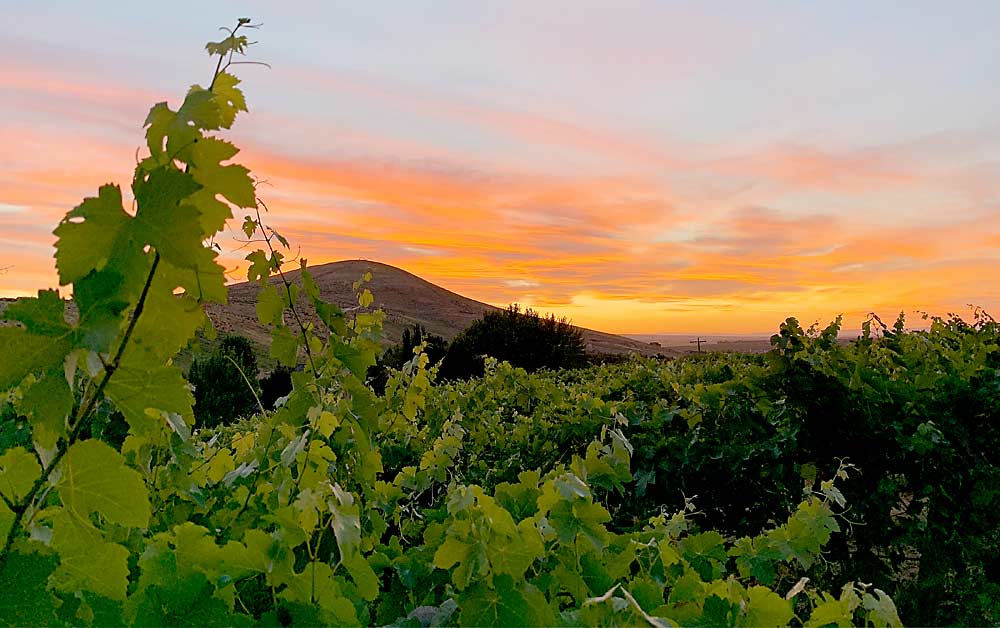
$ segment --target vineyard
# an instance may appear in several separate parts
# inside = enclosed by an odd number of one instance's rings
[[[792,318],[781,326],[767,355],[710,355],[663,361],[644,359],[571,370],[531,373],[488,359],[485,376],[465,382],[442,382],[420,346],[403,368],[391,372],[381,396],[365,380],[378,355],[381,320],[363,276],[355,285],[358,306],[346,311],[324,301],[303,260],[298,284],[283,274],[289,242],[269,225],[249,170],[232,161],[239,149],[219,136],[247,107],[232,66],[249,44],[243,19],[224,40],[207,45],[215,70],[206,87],[193,85],[177,109],[158,102],[146,118],[145,152],[134,169],[130,207],[118,185],[107,184],[67,214],[55,229],[59,284],[70,288],[79,316],[67,318],[64,297],[52,289],[16,301],[0,314],[0,393],[0,624],[20,626],[554,625],[768,626],[997,624],[1000,618],[1000,324],[978,309],[971,320],[930,318],[922,331],[870,318],[861,337],[847,346],[837,342],[840,324],[805,330]],[[270,357],[293,371],[293,389],[277,408],[229,426],[197,429],[191,389],[173,359],[207,326],[203,306],[226,301],[225,276],[212,243],[237,210],[247,237],[263,246],[247,256],[249,281],[259,282],[257,316],[271,331]],[[114,412],[122,413],[129,429],[122,442],[104,433]],[[324,325],[303,321],[301,304],[309,303]]]

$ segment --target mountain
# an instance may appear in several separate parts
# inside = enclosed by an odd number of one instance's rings
[[[375,297],[374,306],[385,311],[384,332],[387,343],[400,343],[404,327],[419,323],[430,333],[442,336],[449,341],[486,312],[497,311],[497,307],[459,295],[394,266],[366,260],[349,260],[314,266],[309,269],[324,299],[346,309],[357,305],[352,285],[366,272],[372,272],[372,280],[367,286]],[[257,322],[256,306],[258,285],[245,282],[229,285],[229,305],[209,304],[205,310],[219,332],[241,334],[262,345],[269,344],[269,331]],[[650,344],[625,337],[582,328],[588,351],[609,354],[637,353],[643,355],[674,354]],[[306,319],[319,322],[311,306],[302,308]],[[300,271],[295,270],[284,273],[291,282],[298,283]]]

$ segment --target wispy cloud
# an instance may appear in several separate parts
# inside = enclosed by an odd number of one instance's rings
[[[690,33],[684,39],[691,52],[659,39],[590,43],[592,6],[572,18],[579,54],[558,49],[538,22],[524,28],[525,49],[509,50],[499,33],[488,33],[495,57],[471,47],[461,55],[424,33],[428,55],[448,53],[439,73],[468,79],[448,81],[416,62],[368,50],[372,58],[280,56],[272,71],[248,81],[253,112],[240,122],[234,137],[272,212],[267,217],[312,264],[360,257],[392,263],[463,294],[498,305],[515,301],[568,316],[580,324],[621,332],[705,331],[757,332],[771,329],[787,315],[826,320],[842,312],[856,319],[871,310],[954,310],[969,302],[1000,310],[1000,287],[990,280],[1000,259],[1000,121],[937,100],[942,113],[928,122],[858,136],[859,120],[814,103],[829,118],[815,119],[796,109],[819,84],[784,84],[789,97],[766,99],[776,58],[709,41]],[[147,107],[167,97],[176,106],[184,84],[162,93],[159,80],[124,81],[102,72],[99,53],[63,64],[23,46],[0,62],[0,265],[15,265],[0,281],[0,297],[55,285],[51,231],[62,214],[107,181],[128,185]],[[245,265],[236,242],[221,241],[232,250],[222,257],[236,280]],[[749,98],[723,103],[709,99],[730,89]],[[742,31],[735,16],[718,28],[737,38]],[[709,16],[688,16],[703,29],[715,23]],[[513,23],[492,19],[492,29],[512,28]],[[638,34],[649,29],[639,21],[627,25]],[[927,98],[945,98],[943,90],[930,90]],[[807,76],[808,64],[789,76]]]

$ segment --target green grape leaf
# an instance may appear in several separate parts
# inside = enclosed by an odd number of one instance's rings
[[[212,89],[216,96],[216,102],[220,110],[221,126],[226,129],[231,128],[236,116],[239,111],[248,111],[244,95],[238,87],[240,80],[235,76],[226,72],[221,72],[215,78]]]
[[[252,620],[245,615],[232,613],[228,603],[216,595],[216,588],[202,573],[193,572],[170,582],[169,586],[154,584],[129,598],[129,624],[141,626],[252,626]]]
[[[123,457],[108,445],[98,440],[78,441],[70,447],[61,464],[61,475],[57,488],[61,500],[66,510],[82,520],[89,520],[91,512],[97,512],[109,521],[126,526],[146,527],[149,521],[150,509],[147,489],[140,474],[127,467]]]
[[[0,362],[0,391],[6,390],[20,383],[27,374],[61,369],[66,356],[72,348],[72,344],[68,338],[62,337],[54,338],[33,335],[21,328],[9,326],[0,326],[0,346],[4,347],[3,358]]]
[[[210,56],[217,56],[224,57],[233,53],[243,54],[246,46],[251,44],[245,35],[238,36],[231,34],[230,36],[218,42],[209,42],[205,47]],[[247,18],[240,18],[240,24],[250,21]]]
[[[60,278],[60,286],[74,283],[92,271],[102,269],[108,262],[116,240],[132,219],[123,209],[121,191],[117,185],[104,185],[99,189],[98,197],[89,197],[66,215],[54,232],[58,239],[56,243],[56,264]]]
[[[723,537],[715,530],[689,536],[682,541],[680,545],[683,556],[706,582],[720,577],[722,569],[728,558]]]
[[[358,589],[358,593],[364,600],[373,601],[378,597],[380,587],[378,578],[368,561],[359,552],[355,552],[346,556],[342,561],[347,570]]]
[[[673,545],[668,539],[661,539],[658,543],[658,551],[662,566],[665,568],[669,567],[674,564],[679,563],[681,559],[679,553]]]
[[[862,601],[864,609],[867,611],[866,616],[868,621],[876,628],[897,628],[903,625],[900,619],[895,605],[891,598],[886,593],[881,590],[876,588],[873,595],[866,592],[863,596]]]
[[[151,109],[148,114],[143,126],[148,128],[146,132],[147,145],[152,156],[156,157],[162,154],[165,149],[164,141],[169,130],[170,126],[176,115],[169,107],[167,102],[156,103]]]
[[[740,620],[738,625],[751,627],[756,626],[783,626],[788,624],[794,616],[791,602],[784,599],[766,587],[757,585],[749,588],[749,601]]]
[[[438,548],[435,552],[432,565],[440,569],[448,569],[458,563],[465,561],[469,555],[470,543],[454,537],[448,537]]]
[[[164,260],[180,268],[198,268],[200,259],[198,250],[202,248],[202,233],[198,227],[199,213],[194,206],[181,202],[200,187],[191,175],[167,166],[153,170],[144,177],[135,177],[133,188],[138,208],[131,231],[133,236],[139,243],[152,245]]]
[[[319,562],[309,562],[301,573],[294,573],[286,581],[288,586],[280,593],[280,597],[291,602],[310,605],[315,604],[321,608],[327,623],[339,625],[357,625],[358,621],[353,605],[342,593],[340,585],[334,577],[330,565]]]
[[[70,593],[85,590],[114,600],[125,601],[128,581],[128,550],[123,546],[105,541],[98,530],[92,527],[86,518],[81,518],[79,512],[67,507],[58,510],[53,517],[52,547],[60,554],[60,562],[50,579],[50,584],[58,590]],[[94,485],[88,482],[80,492],[86,492]],[[74,453],[72,447],[67,456]],[[110,452],[118,454],[105,445]]]
[[[13,502],[18,502],[26,496],[34,483],[40,477],[42,469],[35,456],[22,447],[13,447],[4,452],[0,457],[0,495]]]
[[[458,599],[460,614],[458,624],[466,626],[488,627],[499,626],[519,626],[542,625],[540,620],[547,605],[542,608],[538,608],[530,602],[522,589],[531,589],[530,585],[524,585],[520,588],[516,586],[514,579],[507,575],[494,575],[492,588],[484,581],[478,582]]]
[[[629,537],[616,537],[611,547],[609,547],[602,559],[605,567],[610,577],[616,581],[626,579],[631,575],[632,569],[632,565],[636,558],[636,546]]]
[[[280,242],[285,249],[289,249],[290,247],[289,241],[281,234],[272,227],[268,226],[267,229],[272,235],[276,239]]]
[[[232,203],[240,207],[247,208],[256,206],[256,196],[253,182],[249,175],[249,169],[237,164],[221,165],[222,161],[230,159],[237,154],[238,150],[233,144],[217,138],[206,137],[200,139],[192,149],[192,161],[196,167],[192,169],[193,178],[204,188],[209,190],[214,194],[220,194]],[[227,206],[225,214],[209,216],[203,216],[201,222],[203,230],[206,234],[215,233],[223,227],[226,220],[232,217],[231,211]]]
[[[60,437],[66,434],[66,417],[72,411],[73,398],[62,369],[54,369],[33,384],[25,391],[21,400],[17,405],[20,412],[28,418],[33,430],[33,439],[45,448],[52,448]]]
[[[491,497],[485,494],[479,486],[473,486],[470,491],[475,495],[478,508],[482,513],[489,524],[493,533],[502,535],[505,537],[513,537],[518,535],[518,530],[510,513],[498,505],[496,501]]]
[[[259,292],[256,307],[258,319],[263,325],[281,325],[285,303],[279,294],[276,286],[268,283],[263,286]]]
[[[246,215],[242,226],[242,230],[248,239],[253,236],[257,229],[257,223],[250,215]]]
[[[147,143],[157,163],[164,163],[172,159],[180,159],[186,161],[189,157],[191,148],[202,135],[202,130],[214,130],[220,128],[222,116],[214,94],[198,86],[192,86],[180,108],[176,113],[170,110],[166,103],[159,103],[152,108],[146,120],[147,132]],[[164,139],[166,139],[165,150],[169,159],[163,160]]]
[[[140,562],[143,572],[139,586],[163,583],[177,575],[185,576],[198,571],[203,574],[212,582],[234,582],[261,570],[259,565],[266,559],[235,540],[219,546],[206,528],[189,522],[174,527],[171,533],[158,535],[159,544],[150,545]],[[172,551],[165,546],[169,541],[176,548]]]
[[[286,327],[279,327],[272,330],[272,339],[270,349],[270,356],[275,359],[284,366],[293,367],[297,365],[298,343],[298,338]]]
[[[321,300],[321,296],[319,287],[316,283],[315,280],[303,261],[300,268],[300,274],[303,286],[307,296],[314,303]]]
[[[217,197],[217,190],[207,187],[203,187],[186,198],[185,203],[197,209],[199,215],[200,227],[203,233],[210,236],[222,230],[226,220],[232,219],[232,207]],[[197,175],[197,170],[192,172]]]
[[[739,573],[743,577],[751,576],[761,583],[769,586],[773,584],[776,576],[775,563],[782,559],[782,555],[773,548],[766,537],[758,537],[754,539],[744,537],[737,540],[728,552],[730,556],[736,557],[736,562]]]
[[[571,501],[579,498],[590,499],[591,491],[585,482],[572,473],[564,473],[544,485],[538,499],[538,509],[543,512],[547,511],[554,505],[562,501]]]
[[[317,314],[329,330],[338,336],[343,337],[348,335],[347,319],[346,315],[342,309],[334,304],[319,300],[315,300],[314,304]]]
[[[247,272],[248,281],[252,282],[257,281],[265,280],[270,276],[272,269],[272,264],[263,251],[257,250],[247,255],[245,259],[251,262]]]
[[[183,121],[183,125],[203,130],[217,130],[221,128],[222,116],[216,97],[213,93],[197,85],[193,85],[189,90],[177,114],[178,118]]]
[[[216,260],[218,254],[210,248],[204,247],[198,247],[195,251],[193,259],[193,266],[189,268],[173,267],[169,264],[165,264],[165,271],[177,287],[183,288],[186,296],[197,301],[210,301],[225,304],[228,298],[228,293],[225,284],[225,270]]]
[[[279,611],[285,615],[290,626],[325,626],[351,627],[362,625],[357,616],[355,607],[349,599],[342,597],[326,597],[321,600],[321,607],[312,604],[288,602],[279,602]],[[271,620],[266,614],[258,625],[267,626],[283,625],[281,621],[277,621],[277,614],[275,614],[275,620]]]
[[[22,297],[9,304],[0,315],[5,320],[21,322],[31,334],[43,336],[62,336],[70,333],[71,329],[65,319],[65,304],[56,290],[38,290],[38,298],[30,297]]]
[[[89,273],[74,284],[74,300],[77,305],[80,316],[78,327],[79,345],[99,353],[108,353],[113,342],[119,335],[123,322],[123,316],[138,293],[138,289],[133,293],[133,283],[125,273],[129,273],[133,277],[146,276],[148,272],[148,259],[144,256],[130,260],[130,267],[126,270],[117,257],[113,258],[103,270]]]
[[[488,551],[491,563],[496,573],[505,573],[517,578],[521,578],[534,561],[544,555],[544,548],[541,536],[534,524],[533,520],[525,519],[517,527],[517,534],[510,538],[494,543],[489,544]]]
[[[812,498],[800,504],[798,508],[788,520],[786,524],[766,533],[766,537],[771,547],[786,560],[795,560],[804,568],[810,567],[820,554],[822,547],[829,539],[832,532],[839,530],[839,526],[828,504],[817,498]]]
[[[734,617],[739,606],[737,602],[730,600],[729,595],[725,595],[731,592],[714,591],[705,599],[702,612],[700,619],[702,625],[713,626],[732,625]],[[782,624],[758,623],[747,623],[748,627],[780,625]]]
[[[568,593],[575,599],[577,603],[581,603],[589,597],[590,590],[581,573],[576,569],[574,564],[571,568],[561,562],[551,573],[553,578],[559,589]]]
[[[374,301],[374,297],[370,291],[370,290],[366,288],[362,292],[358,294],[357,300],[359,305],[363,308],[369,307]]]
[[[128,349],[120,366],[108,383],[105,393],[123,413],[135,435],[148,435],[158,433],[166,427],[155,411],[178,414],[191,424],[195,423],[192,408],[194,400],[181,371],[175,366],[151,366],[151,359],[138,349]]]
[[[845,599],[835,599],[831,597],[813,608],[808,620],[803,624],[805,628],[818,628],[833,625],[839,628],[851,628],[854,624],[853,610],[849,601]]]
[[[694,571],[687,571],[684,575],[677,579],[670,591],[668,600],[669,604],[682,605],[694,602],[699,603],[705,599],[705,584]]]
[[[330,523],[336,537],[339,549],[342,555],[348,555],[357,552],[361,539],[361,526],[359,508],[356,504],[352,494],[344,490],[338,485],[332,485],[335,500],[327,500],[327,507],[333,516]]]
[[[360,554],[361,531],[360,512],[353,496],[338,485],[332,485],[335,500],[327,500],[327,507],[333,516],[330,523],[337,540],[342,562],[355,583],[362,598],[371,601],[379,595],[379,580],[367,560]]]
[[[579,535],[590,542],[595,548],[600,549],[604,547],[608,539],[608,533],[603,524],[610,521],[610,514],[602,505],[577,498],[573,503],[566,501],[559,502],[548,512],[548,520],[555,529],[560,541],[564,543],[572,543]]]
[[[58,561],[53,555],[27,554],[16,551],[6,554],[0,564],[0,623],[5,626],[49,626],[56,625],[56,600],[47,588],[47,582]]]
[[[357,378],[363,380],[368,369],[374,362],[374,352],[366,348],[354,343],[348,344],[341,342],[339,343],[331,343],[330,351],[334,357],[350,370]]]
[[[486,575],[489,570],[489,561],[485,545],[479,541],[468,541],[449,536],[436,551],[433,557],[433,566],[443,569],[448,569],[457,564],[452,574],[452,581],[458,589],[463,589],[467,587],[474,581]]]
[[[150,287],[144,309],[136,324],[130,342],[129,351],[141,351],[153,363],[164,363],[187,345],[198,329],[204,325],[206,318],[197,300],[186,294],[178,295],[172,292],[179,283],[179,271],[162,262]]]
[[[219,483],[225,476],[236,468],[235,461],[231,452],[227,449],[223,449],[212,455],[205,468],[205,474],[210,483]]]
[[[148,542],[138,561],[139,575],[136,593],[131,596],[130,603],[135,604],[137,599],[141,599],[140,594],[153,587],[158,586],[168,592],[184,595],[185,584],[184,578],[197,572],[189,566],[179,566],[179,553],[169,546],[179,525],[173,531],[157,534],[152,541]]]
[[[613,587],[615,583],[595,553],[589,552],[581,556],[579,562],[579,569],[584,580],[587,584],[590,591],[606,591]]]
[[[663,586],[647,576],[639,576],[629,584],[628,589],[630,593],[644,612],[651,612],[664,604],[664,595]]]
[[[120,626],[125,624],[122,616],[123,606],[120,602],[86,591],[80,591],[75,594],[73,600],[65,600],[58,610],[61,619],[68,625],[79,625],[81,621],[88,626]],[[80,602],[74,608],[73,601]]]

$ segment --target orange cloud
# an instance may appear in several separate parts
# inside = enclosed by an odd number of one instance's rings
[[[607,168],[576,168],[572,160],[539,167],[518,163],[518,154],[480,155],[468,148],[337,128],[322,120],[288,121],[290,134],[318,136],[302,147],[281,147],[256,135],[284,127],[280,113],[248,117],[241,159],[264,181],[259,190],[273,212],[267,217],[311,263],[363,257],[396,264],[455,291],[498,305],[516,301],[573,318],[577,323],[617,332],[755,332],[771,330],[787,315],[824,322],[843,311],[854,325],[871,309],[886,313],[917,308],[942,312],[970,302],[1000,308],[1000,288],[989,281],[999,260],[1000,226],[985,217],[996,208],[995,172],[989,165],[949,169],[904,156],[901,147],[842,153],[787,144],[729,158],[691,160],[674,158],[667,149],[603,129],[421,93],[406,86],[373,84],[344,74],[323,77],[327,90],[344,90],[447,122],[477,126],[526,146],[544,145],[608,160]],[[142,114],[158,95],[0,61],[0,84],[16,95],[18,105],[60,115],[59,124],[27,126],[8,120],[0,123],[0,258],[0,267],[14,264],[0,279],[0,297],[55,285],[51,231],[61,215],[106,181],[129,183]],[[235,280],[245,266],[237,242],[221,242],[232,249],[224,258]],[[346,140],[344,146],[316,146],[325,136]],[[707,147],[702,153],[726,155],[727,147]],[[127,114],[131,131],[117,119]]]
[[[830,190],[841,192],[863,191],[882,186],[897,186],[914,183],[917,178],[913,173],[887,162],[885,158],[874,152],[851,152],[838,154],[813,147],[790,145],[780,145],[771,147],[746,155],[715,160],[702,165],[705,169],[718,173],[750,177],[789,186]]]

